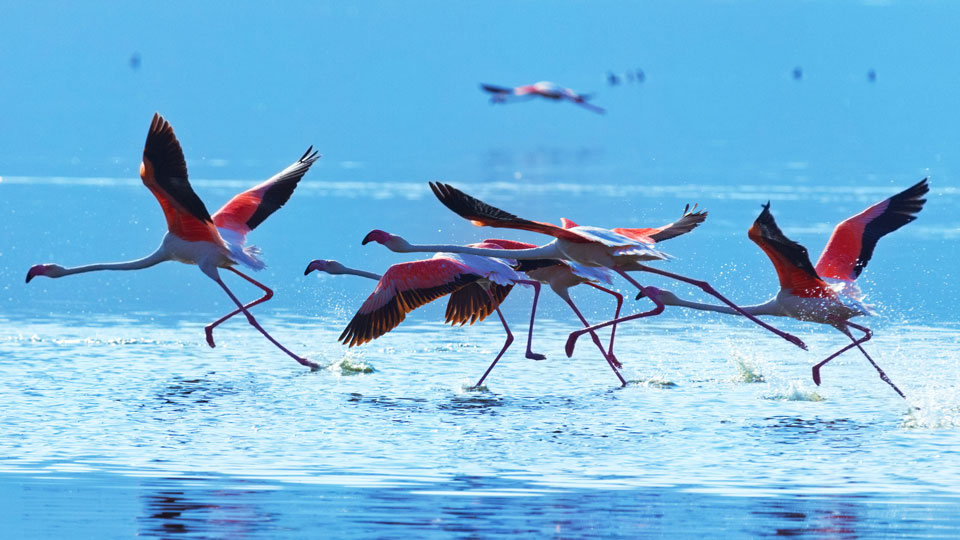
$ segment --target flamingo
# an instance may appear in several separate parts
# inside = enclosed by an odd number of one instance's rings
[[[858,348],[878,372],[881,379],[892,387],[904,399],[904,394],[861,346],[872,337],[871,329],[849,321],[853,317],[872,314],[870,308],[862,302],[862,295],[855,282],[871,258],[879,239],[913,221],[924,206],[929,187],[926,179],[895,195],[871,206],[837,225],[816,265],[812,265],[806,248],[786,237],[776,224],[768,201],[748,232],[749,238],[759,246],[773,263],[779,279],[780,289],[776,296],[764,304],[743,307],[749,314],[790,317],[798,320],[829,325],[846,335],[852,342],[812,367],[814,384],[821,385],[820,370],[825,364],[854,347]],[[643,293],[656,295],[663,304],[740,315],[726,307],[681,300],[669,291],[648,290]],[[856,339],[850,329],[859,330],[864,335]]]
[[[645,288],[626,273],[630,271],[642,271],[656,274],[693,285],[710,294],[764,328],[804,349],[806,345],[798,338],[775,328],[747,313],[723,296],[708,283],[648,266],[644,262],[667,259],[668,255],[653,248],[653,244],[692,230],[701,221],[686,214],[678,221],[659,228],[624,228],[608,229],[578,225],[566,219],[561,221],[564,227],[523,219],[485,203],[447,184],[430,182],[431,189],[443,204],[475,225],[526,230],[554,236],[554,241],[536,248],[517,250],[480,249],[460,246],[440,245],[414,245],[399,237],[385,238],[387,247],[396,252],[429,252],[446,251],[496,257],[508,257],[516,260],[552,258],[565,259],[587,266],[609,268],[623,277],[642,292]],[[567,354],[571,356],[576,339],[583,334],[610,325],[660,314],[665,306],[655,298],[650,296],[655,305],[654,309],[572,332],[565,347]]]
[[[569,296],[569,289],[575,285],[585,284],[615,297],[617,302],[614,319],[618,318],[624,300],[620,293],[600,286],[597,282],[612,283],[611,271],[603,267],[592,267],[561,259],[535,259],[533,260],[520,260],[516,269],[523,272],[532,279],[549,285],[554,292],[567,303],[585,327],[592,327]],[[589,331],[592,339],[624,387],[627,383],[618,370],[622,366],[613,353],[616,325],[612,326],[608,350],[606,351],[594,331]],[[680,220],[661,228],[661,232],[672,227],[679,231],[679,235],[690,231],[706,219],[707,212],[688,212],[689,205]],[[538,246],[529,243],[497,239],[484,242],[496,244],[505,249],[531,249]],[[576,224],[564,218],[560,218],[565,229],[574,228]]]
[[[158,200],[167,222],[168,230],[157,250],[143,258],[126,262],[94,264],[70,268],[49,263],[36,265],[30,268],[26,277],[26,283],[39,276],[58,278],[70,275],[103,270],[136,270],[150,267],[165,261],[176,261],[199,266],[200,270],[219,285],[236,305],[237,309],[205,327],[206,339],[210,347],[215,347],[212,331],[217,326],[238,313],[243,313],[250,324],[279,349],[302,365],[316,369],[316,364],[291,352],[265,331],[248,310],[272,298],[273,293],[271,289],[235,268],[238,264],[254,270],[264,269],[265,264],[259,257],[259,248],[245,245],[246,235],[287,202],[299,182],[310,167],[321,156],[310,147],[297,161],[266,181],[235,196],[212,216],[190,186],[182,149],[171,125],[158,113],[153,117],[147,136],[140,171],[142,182]],[[221,268],[232,272],[265,292],[264,296],[244,306],[218,275]]]
[[[505,103],[510,99],[526,99],[538,96],[547,99],[555,101],[567,100],[599,114],[604,114],[606,110],[587,102],[593,97],[589,94],[580,94],[570,89],[548,81],[543,81],[532,84],[509,88],[485,84],[480,85],[482,89],[492,95],[491,103]]]
[[[478,389],[515,339],[499,306],[516,283],[534,287],[534,311],[541,283],[523,279],[505,260],[452,253],[436,253],[433,258],[392,265],[379,279],[376,287],[341,334],[337,340],[352,347],[377,339],[399,325],[410,311],[451,293],[447,311],[447,320],[450,324],[470,322],[483,319],[493,310],[498,314],[507,336],[503,347],[474,387]],[[376,274],[346,268],[338,264],[330,266],[326,261],[312,261],[305,272],[320,270],[330,273],[348,273],[375,279]],[[546,356],[531,351],[528,338],[526,357],[542,361]],[[480,243],[470,245],[477,248],[489,247],[493,244]],[[372,240],[369,234],[362,244]],[[531,312],[531,326],[534,317]]]

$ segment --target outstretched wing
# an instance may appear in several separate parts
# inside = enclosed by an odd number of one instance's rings
[[[170,232],[188,241],[206,241],[221,242],[211,217],[202,201],[193,190],[189,183],[187,169],[182,149],[171,126],[159,113],[155,113],[146,139],[140,171],[140,175],[144,184],[154,195],[161,205]]]
[[[505,95],[513,93],[513,89],[509,88],[492,85],[486,84],[481,84],[480,86],[484,91],[495,94],[500,95]]]
[[[430,182],[430,187],[437,198],[448,208],[462,217],[471,221],[474,225],[525,230],[536,232],[575,242],[585,243],[590,241],[582,236],[552,224],[526,220],[492,206],[461,191],[448,184],[436,182]]]
[[[672,238],[690,232],[702,223],[707,217],[707,211],[696,211],[696,205],[691,209],[688,204],[684,210],[682,217],[676,221],[658,228],[638,228],[634,229],[624,228],[616,228],[612,231],[634,239],[640,241],[649,241],[658,242]]]
[[[770,203],[763,205],[763,210],[749,230],[748,235],[767,255],[775,267],[779,280],[781,289],[789,291],[796,296],[809,297],[819,297],[831,294],[829,287],[818,275],[810,261],[807,249],[798,243],[787,238],[778,227],[769,209]]]
[[[512,289],[513,285],[502,286],[495,283],[490,283],[489,292],[476,282],[465,286],[455,291],[450,295],[445,316],[445,322],[452,325],[458,325],[472,324],[483,320],[492,313],[505,299]]]
[[[926,177],[923,180],[898,194],[873,205],[858,214],[843,221],[834,230],[816,266],[816,271],[824,277],[847,281],[853,281],[859,276],[871,258],[877,243],[881,237],[896,230],[914,220],[926,201],[923,197],[930,191]]]
[[[310,146],[300,159],[266,181],[234,197],[212,216],[216,226],[230,229],[244,235],[255,228],[288,201],[299,182],[314,162],[322,156]]]
[[[451,293],[480,279],[479,275],[470,273],[468,268],[448,260],[438,259],[424,260],[397,264],[390,267],[379,281],[374,291],[361,306],[353,318],[337,340],[350,346],[359,345],[380,337],[400,324],[409,312],[436,299]]]

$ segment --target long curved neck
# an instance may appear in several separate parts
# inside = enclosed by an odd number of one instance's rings
[[[344,266],[342,271],[327,271],[327,273],[334,275],[354,275],[378,281],[380,280],[382,276],[378,274],[361,270],[350,268]]]
[[[170,259],[162,247],[146,257],[130,261],[111,263],[101,263],[69,268],[65,268],[56,276],[50,277],[58,277],[89,272],[105,270],[136,270],[150,267]]]
[[[419,245],[407,243],[401,246],[386,246],[393,251],[403,253],[416,252],[434,253],[443,252],[456,253],[519,260],[550,258],[565,258],[554,241],[548,244],[534,248],[513,250],[509,249],[492,249],[455,245]]]
[[[733,315],[743,316],[741,313],[725,305],[717,305],[688,301],[677,298],[674,300],[662,299],[663,303],[667,305],[683,307],[704,311],[709,311]],[[781,315],[780,311],[777,309],[774,300],[767,303],[740,307],[746,312],[751,315]]]

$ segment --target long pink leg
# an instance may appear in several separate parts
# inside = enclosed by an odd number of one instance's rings
[[[497,363],[515,339],[514,338],[502,313],[497,306],[496,311],[502,323],[507,335],[504,345],[499,353],[477,383],[474,388],[479,388]]]
[[[745,311],[722,295],[717,291],[708,283],[704,281],[697,280],[655,268],[644,265],[636,265],[636,269],[664,276],[696,286],[708,294],[713,296],[730,307],[757,324],[803,349],[807,351],[807,347],[804,342],[795,336],[777,329]]]
[[[534,296],[532,305],[526,350],[525,354],[526,358],[534,360],[545,360],[546,356],[542,354],[532,352],[532,339],[535,317],[541,286],[540,282],[529,280],[516,280],[513,282],[517,283],[531,285],[534,289]]]
[[[248,276],[238,271],[231,267],[228,267],[227,270],[231,271],[256,286],[260,288],[265,292],[264,296],[243,306],[245,309],[249,309],[259,304],[269,300],[273,297],[273,291],[269,288]],[[213,338],[213,329],[230,318],[240,313],[241,309],[237,309],[205,327],[206,338],[208,345],[212,348],[216,346]]]
[[[245,314],[249,323],[253,326],[271,342],[282,351],[302,365],[309,367],[313,369],[319,369],[318,365],[304,358],[298,356],[287,349],[265,331],[256,320],[219,277],[215,277],[211,276],[225,291],[238,307],[240,311]]]
[[[838,326],[838,329],[850,338],[853,343],[827,359],[814,366],[814,380],[819,386],[819,368],[834,357],[847,350],[855,346],[857,347],[879,373],[881,379],[893,388],[902,398],[906,399],[905,395],[891,380],[873,359],[869,355],[863,348],[861,344],[869,340],[872,336],[872,332],[867,328],[847,321],[845,326]],[[847,327],[851,327],[864,332],[864,336],[858,340],[851,334]]]
[[[615,311],[614,319],[619,317],[624,300],[623,296],[619,293],[613,290],[602,287],[592,283],[586,283],[590,286],[614,296],[617,302],[617,307]],[[614,339],[615,337],[616,325],[613,325],[611,331],[608,354],[611,358],[613,356]]]
[[[568,357],[572,356],[577,339],[583,334],[604,327],[618,324],[636,319],[658,315],[664,311],[665,305],[657,298],[656,294],[645,294],[649,299],[654,302],[655,306],[653,310],[615,319],[572,332],[569,336],[565,346],[565,350]],[[613,269],[629,282],[638,288],[642,293],[647,289],[637,282],[624,271],[619,269]]]
[[[599,338],[594,331],[589,331],[591,337],[605,359],[623,386],[627,385],[626,381],[622,376],[617,367],[622,367],[622,365],[612,354],[605,351]],[[585,327],[590,327],[589,323],[582,314],[568,295],[561,295],[581,321]]]

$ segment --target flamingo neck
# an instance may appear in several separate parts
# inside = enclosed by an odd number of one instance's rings
[[[519,260],[539,259],[546,258],[564,259],[566,257],[560,252],[555,241],[545,245],[527,249],[496,249],[478,248],[456,245],[419,245],[406,243],[398,246],[386,245],[392,251],[404,253],[416,252],[431,253],[443,252],[476,255],[480,256]]]
[[[677,306],[704,311],[709,311],[733,315],[737,315],[741,316],[743,314],[725,305],[715,305],[689,301],[678,298],[674,299],[660,298],[665,305]],[[763,304],[745,306],[741,306],[742,310],[751,315],[783,315],[777,307],[775,301],[771,301]]]
[[[332,270],[324,270],[328,273],[334,275],[353,275],[363,277],[377,281],[379,281],[382,276],[378,274],[344,266],[342,270],[330,271]]]
[[[150,267],[171,259],[163,248],[159,249],[146,257],[130,261],[111,263],[100,263],[70,268],[64,268],[55,275],[49,275],[49,277],[58,277],[103,270],[136,270]]]

